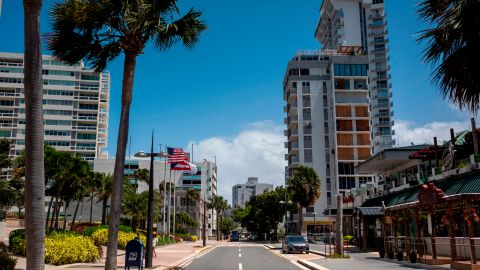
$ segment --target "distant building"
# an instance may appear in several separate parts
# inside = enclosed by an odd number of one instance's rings
[[[238,184],[232,187],[232,205],[234,208],[239,207],[244,207],[246,202],[253,196],[260,194],[267,190],[273,190],[273,185],[265,183],[258,183],[258,177],[249,177],[246,184]]]
[[[99,73],[87,67],[81,62],[72,65],[48,55],[42,55],[42,62],[43,95],[44,137],[45,143],[59,150],[71,152],[85,160],[91,162],[96,158],[107,158],[106,150],[108,139],[109,104],[110,94],[110,76],[108,72]],[[1,52],[0,57],[0,137],[12,140],[10,156],[18,156],[25,147],[25,105],[23,71],[23,54]]]
[[[191,189],[196,189],[200,191],[200,200],[196,202],[189,201],[189,205],[188,214],[197,220],[198,227],[194,233],[198,234],[198,236],[201,236],[200,229],[203,225],[203,220],[204,210],[203,205],[204,201],[208,201],[213,195],[217,195],[217,168],[215,163],[204,159],[204,162],[194,162],[197,168],[197,173],[193,175],[191,174],[183,174],[178,183],[176,198],[176,207],[177,211],[187,212],[186,205],[187,205],[186,190]],[[212,209],[207,209],[207,235],[210,237],[214,236],[216,231],[216,212]]]

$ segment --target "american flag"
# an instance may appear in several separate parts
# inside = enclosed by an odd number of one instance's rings
[[[168,159],[168,163],[177,163],[188,162],[188,159],[183,149],[181,148],[173,148],[167,147]]]

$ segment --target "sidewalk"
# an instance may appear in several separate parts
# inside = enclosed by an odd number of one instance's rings
[[[195,242],[185,242],[163,246],[156,248],[157,257],[154,257],[152,261],[153,269],[158,270],[168,269],[169,268],[177,265],[185,261],[214,246],[218,242],[214,241],[207,241],[207,247],[202,247],[202,241],[197,241]],[[45,265],[45,270],[56,270],[63,269],[80,270],[103,269],[105,262],[105,258],[103,258],[97,263],[82,263],[58,266]],[[125,255],[125,251],[118,250],[117,265],[118,269],[124,269]],[[20,256],[17,260],[16,270],[26,270],[26,259]],[[104,257],[106,253],[106,247],[104,247]]]

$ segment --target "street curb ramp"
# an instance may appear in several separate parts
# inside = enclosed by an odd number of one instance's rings
[[[313,270],[330,270],[326,268],[311,262],[307,260],[304,260],[298,259],[297,262],[298,263],[307,268]]]

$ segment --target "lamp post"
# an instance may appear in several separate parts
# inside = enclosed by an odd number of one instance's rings
[[[314,218],[313,234],[313,236],[315,242],[316,227],[316,212],[313,212]]]
[[[165,152],[155,153],[153,152],[154,138],[154,132],[152,129],[151,148],[151,153],[146,153],[143,151],[138,152],[133,156],[143,158],[150,157],[149,185],[148,192],[148,204],[147,227],[147,238],[145,260],[145,268],[152,268],[152,259],[153,251],[152,247],[153,227],[153,206],[154,202],[153,198],[154,192],[153,186],[154,162],[154,157],[166,156]]]
[[[287,205],[293,202],[289,201],[291,200],[287,200],[287,197],[285,193],[285,201],[282,200],[278,202],[281,204],[284,204],[285,216],[284,214],[285,218],[284,224],[285,230],[285,235],[288,234],[288,230],[287,217]]]

